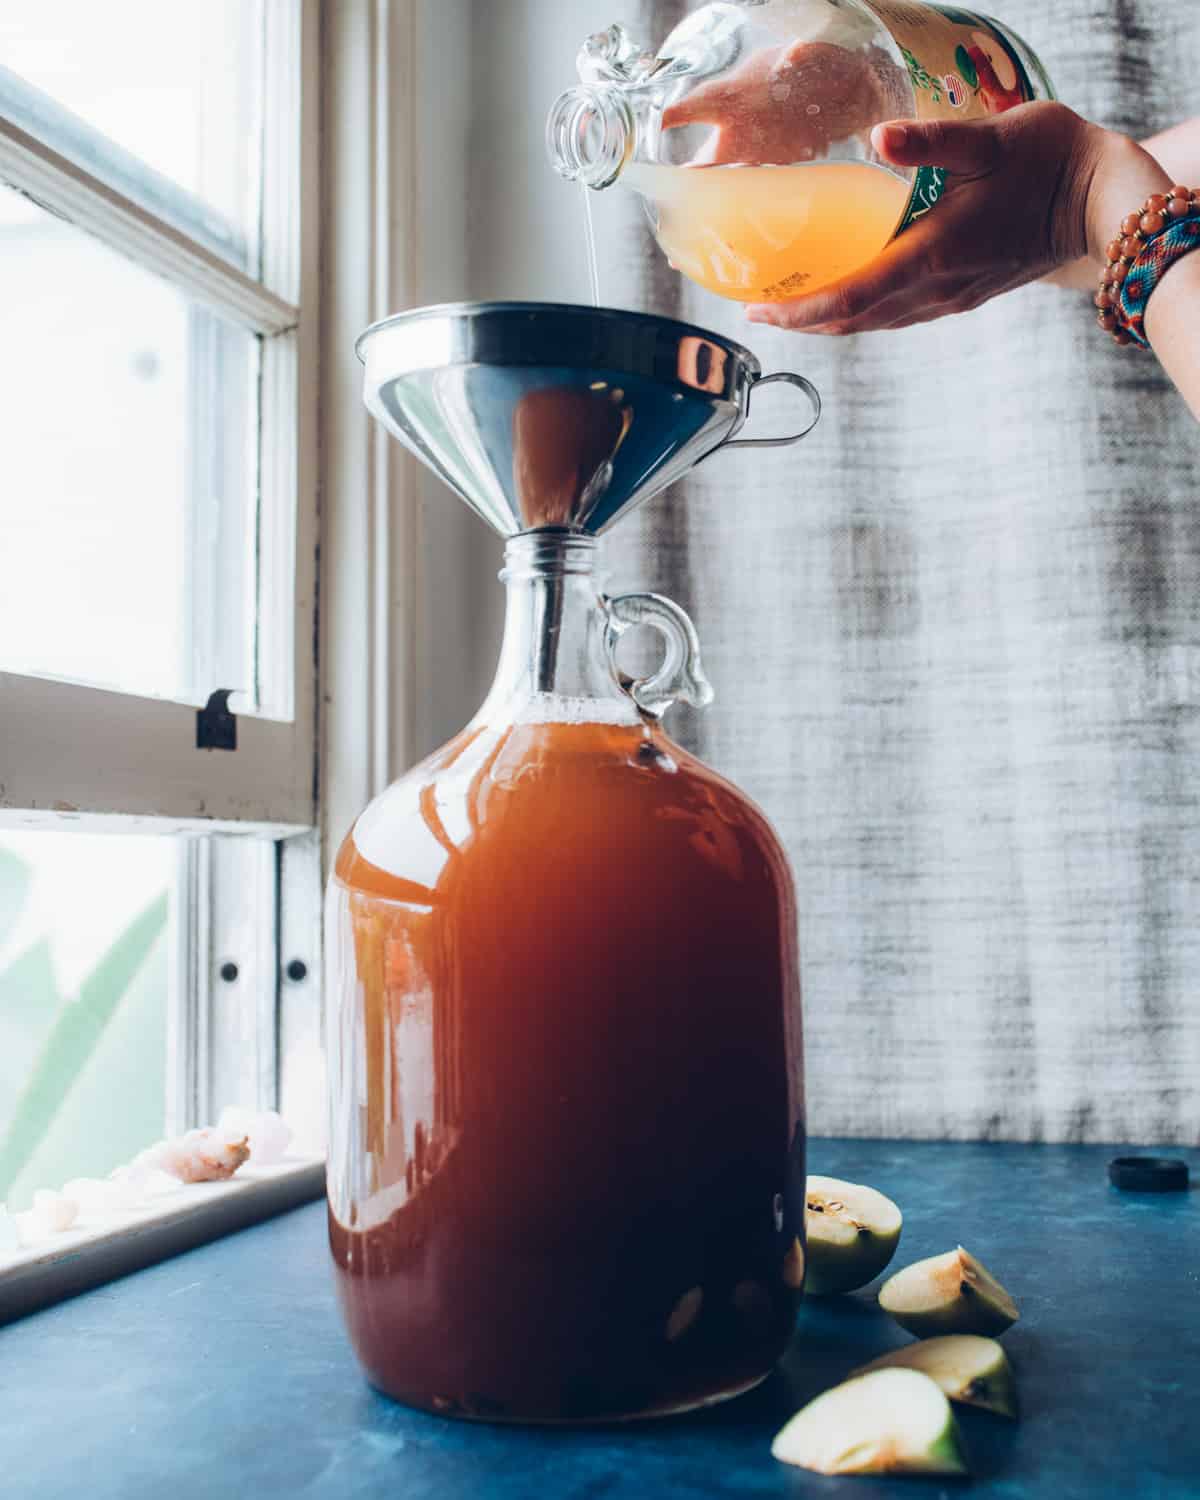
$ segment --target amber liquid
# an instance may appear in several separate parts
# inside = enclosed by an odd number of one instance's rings
[[[612,724],[541,722],[466,733],[392,790],[339,852],[332,901],[344,978],[331,1066],[348,1133],[331,1151],[331,1241],[343,1310],[359,1357],[375,1385],[409,1404],[495,1420],[603,1420],[668,1412],[718,1399],[757,1383],[778,1359],[791,1333],[803,1218],[804,1155],[795,923],[790,873],[771,828],[744,796],[654,730]]]
[[[898,228],[908,201],[910,184],[885,169],[863,162],[815,163],[787,166],[671,166],[634,162],[622,177],[650,200],[657,213],[656,237],[673,266],[694,282],[724,297],[746,301],[782,301],[805,295],[861,268],[881,252]]]

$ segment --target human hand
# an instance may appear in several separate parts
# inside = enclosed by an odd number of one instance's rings
[[[868,130],[873,122],[888,112],[888,71],[901,72],[879,49],[852,49],[828,43],[793,42],[756,50],[727,75],[709,80],[663,112],[665,130],[700,124],[713,127],[709,139],[689,164],[696,166],[728,163],[788,165],[826,155],[831,145]]]
[[[1133,142],[1100,129],[1060,104],[1038,101],[985,120],[965,122],[900,121],[874,127],[871,140],[881,158],[897,166],[944,165],[950,174],[943,199],[859,272],[813,294],[786,303],[753,305],[747,313],[752,321],[809,332],[846,334],[909,326],[973,308],[1088,252],[1097,258],[1127,207],[1159,188],[1165,175],[1151,157]]]

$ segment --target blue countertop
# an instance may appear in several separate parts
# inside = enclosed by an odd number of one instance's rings
[[[87,1500],[187,1500],[222,1496],[386,1497],[390,1500],[698,1500],[702,1497],[903,1496],[964,1493],[957,1481],[827,1479],[776,1464],[768,1453],[772,1435],[798,1405],[873,1355],[909,1340],[864,1294],[806,1305],[793,1347],[776,1375],[748,1397],[705,1413],[653,1424],[585,1430],[502,1428],[460,1423],[400,1408],[365,1386],[341,1330],[328,1270],[323,1206],[315,1203],[0,1329],[0,1492],[7,1497],[87,1496]],[[810,1170],[873,1184],[898,1200],[907,1218],[896,1266],[964,1243],[1002,1279],[1022,1307],[1022,1321],[1005,1336],[1024,1407],[1019,1424],[958,1407],[976,1478],[970,1492],[981,1497],[1173,1499],[1200,1495],[1200,1222],[1197,1193],[1136,1197],[1109,1188],[1104,1167],[1116,1148],[816,1140],[810,1148]]]

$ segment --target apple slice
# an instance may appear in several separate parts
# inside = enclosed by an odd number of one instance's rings
[[[879,1303],[900,1325],[919,1338],[942,1334],[974,1334],[989,1335],[1001,1333],[1018,1320],[1019,1312],[1009,1292],[972,1256],[959,1245],[955,1250],[914,1263],[888,1278],[879,1292]]]
[[[807,1273],[804,1289],[811,1295],[826,1295],[851,1291],[867,1284],[889,1264],[898,1243],[902,1226],[902,1213],[893,1201],[872,1188],[822,1176],[808,1176],[806,1188]]]
[[[1012,1370],[1004,1350],[995,1340],[974,1335],[948,1335],[921,1341],[887,1353],[852,1373],[855,1377],[886,1368],[907,1368],[919,1370],[934,1380],[950,1400],[983,1408],[1011,1418],[1017,1417],[1016,1393]]]
[[[963,1474],[967,1472],[957,1427],[947,1398],[935,1382],[920,1371],[896,1368],[879,1370],[848,1381],[820,1395],[798,1412],[778,1433],[771,1448],[775,1459],[824,1474],[936,1473]]]

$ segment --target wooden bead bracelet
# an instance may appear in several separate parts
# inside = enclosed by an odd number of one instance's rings
[[[1166,270],[1177,258],[1200,246],[1200,188],[1192,189],[1177,185],[1168,192],[1149,195],[1140,211],[1127,215],[1121,222],[1119,234],[1106,246],[1107,261],[1094,302],[1099,311],[1098,324],[1121,346],[1133,343],[1148,349],[1143,327],[1146,302]]]

